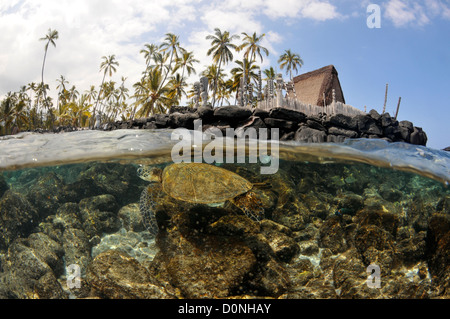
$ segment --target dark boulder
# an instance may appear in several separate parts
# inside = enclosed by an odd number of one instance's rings
[[[352,119],[353,118],[342,114],[337,114],[332,116],[331,116],[327,122],[326,120],[326,126],[331,127],[331,126],[335,126],[346,129],[356,131],[358,128],[358,123]]]
[[[253,116],[255,116],[261,118],[263,120],[268,117],[269,117],[269,113],[268,111],[257,108],[256,107],[253,111]]]
[[[282,120],[291,121],[297,123],[305,122],[307,116],[303,113],[283,108],[275,108],[269,111],[269,117]]]
[[[310,127],[301,127],[296,133],[295,137],[295,141],[301,142],[316,143],[322,143],[326,141],[327,136],[325,132],[309,128]]]
[[[212,119],[214,116],[214,109],[210,107],[206,106],[202,106],[197,109],[197,113],[200,118],[204,121],[208,121]]]
[[[298,124],[296,122],[280,119],[273,118],[269,117],[264,120],[264,122],[268,127],[273,128],[279,128],[284,130],[293,131],[298,127]]]
[[[343,136],[349,138],[356,138],[358,137],[358,133],[354,132],[356,131],[346,130],[341,128],[335,127],[331,127],[330,129],[329,127],[328,133],[330,134]]]
[[[235,106],[226,106],[219,108],[215,109],[214,114],[215,117],[222,119],[232,120],[234,121],[238,119],[242,119],[250,117],[252,115],[252,111],[249,109],[241,107]]]
[[[308,127],[312,128],[317,130],[326,132],[327,131],[325,127],[320,123],[319,122],[314,120],[308,119],[306,123]]]
[[[155,117],[155,123],[158,128],[166,128],[168,127],[170,122],[169,115],[167,114],[156,114]]]
[[[376,110],[372,109],[368,114],[376,121],[380,121],[381,120],[381,116]]]
[[[426,146],[428,138],[427,137],[426,133],[419,127],[414,127],[414,131],[411,134],[410,139],[410,143],[416,145]]]
[[[358,131],[364,134],[374,135],[381,136],[383,135],[381,128],[373,118],[367,115],[356,115],[352,120],[357,126]]]
[[[194,120],[199,119],[199,115],[196,113],[185,113],[183,114],[181,113],[176,112],[169,115],[169,125],[174,128],[184,128],[192,130],[194,129]]]

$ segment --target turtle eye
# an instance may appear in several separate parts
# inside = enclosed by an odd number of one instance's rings
[[[137,172],[138,176],[142,176],[143,172],[143,168],[141,167],[137,169]]]

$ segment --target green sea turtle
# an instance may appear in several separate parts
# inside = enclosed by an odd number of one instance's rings
[[[138,176],[142,179],[153,183],[142,192],[140,199],[140,210],[143,216],[144,224],[151,233],[156,234],[158,229],[155,217],[155,209],[158,198],[164,193],[178,200],[196,204],[213,204],[222,203],[228,200],[242,210],[247,216],[256,221],[259,221],[264,218],[264,209],[260,200],[252,190],[255,185],[239,175],[225,169],[216,166],[200,163],[178,163],[169,165],[163,170],[159,168],[147,166],[143,166],[138,169]]]

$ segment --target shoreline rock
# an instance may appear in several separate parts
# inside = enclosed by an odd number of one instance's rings
[[[308,116],[301,112],[283,108],[274,108],[268,111],[257,108],[253,109],[231,105],[213,109],[209,106],[196,108],[177,106],[171,108],[168,114],[156,114],[146,118],[123,121],[110,122],[102,125],[101,131],[110,131],[124,129],[141,129],[148,130],[185,128],[193,131],[195,120],[202,120],[203,130],[216,128],[225,133],[226,128],[242,129],[251,128],[280,128],[280,140],[285,141],[309,142],[318,143],[341,143],[348,139],[365,138],[376,138],[385,140],[389,142],[402,142],[417,145],[426,146],[428,139],[426,132],[420,127],[416,127],[409,121],[398,121],[388,113],[379,114],[375,109],[364,115],[348,116],[341,114],[328,115],[320,114]],[[88,130],[88,128],[83,128],[67,126],[60,126],[52,130],[36,129],[28,132],[44,134],[49,133],[67,133]],[[448,151],[450,147],[443,149]],[[309,129],[302,133],[305,128]]]
[[[357,115],[352,117],[341,114],[330,115],[322,114],[307,116],[303,113],[297,111],[281,108],[274,108],[268,111],[257,109],[252,109],[235,106],[226,106],[218,108],[202,107],[198,108],[176,107],[172,108],[169,114],[158,114],[144,119],[112,122],[104,125],[103,130],[108,131],[123,129],[173,129],[180,128],[193,129],[195,120],[201,119],[203,123],[203,129],[212,128],[217,128],[223,131],[224,128],[244,129],[252,127],[257,128],[280,128],[280,138],[284,141],[291,141],[320,143],[329,142],[341,143],[347,139],[360,138],[376,138],[383,139],[389,142],[403,142],[411,144],[426,146],[428,138],[422,128],[416,127],[409,121],[398,121],[388,113],[380,114],[374,110],[365,115]]]

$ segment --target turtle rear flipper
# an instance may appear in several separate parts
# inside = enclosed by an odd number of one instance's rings
[[[251,219],[255,221],[260,221],[264,219],[264,209],[261,201],[254,192],[250,191],[246,193],[238,196],[231,201],[239,208]]]
[[[144,225],[151,234],[156,236],[158,232],[158,226],[155,215],[155,210],[157,203],[157,199],[161,197],[162,188],[160,184],[153,184],[144,189],[141,194],[139,206],[140,211],[142,215]]]

